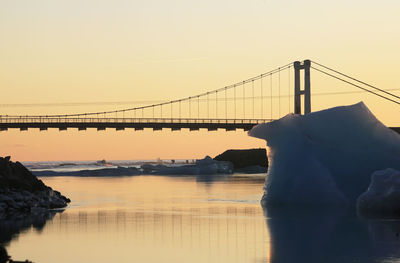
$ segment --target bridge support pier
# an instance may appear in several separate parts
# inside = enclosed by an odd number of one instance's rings
[[[302,113],[301,106],[301,95],[304,95],[304,105],[303,114],[307,114],[311,112],[311,103],[310,80],[310,71],[311,61],[309,60],[304,60],[303,63],[302,63],[298,61],[294,62],[293,67],[294,65],[294,86],[295,90],[294,95],[294,113],[296,114],[300,114]],[[300,70],[304,70],[304,88],[305,89],[301,90],[300,79]]]

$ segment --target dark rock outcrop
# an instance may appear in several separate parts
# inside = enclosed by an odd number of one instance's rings
[[[32,173],[19,162],[14,162],[16,163],[10,161],[10,155],[4,158],[0,157],[0,190],[7,189],[16,189],[29,191],[31,192],[45,190],[48,188],[42,181],[37,179]]]
[[[213,160],[222,161],[228,161],[232,163],[236,172],[240,172],[242,169],[244,172],[246,167],[259,167],[268,168],[268,161],[267,157],[266,150],[262,148],[258,149],[254,149],[234,150],[228,150],[221,154],[216,156]],[[266,169],[263,170],[266,171]]]
[[[19,162],[11,162],[10,157],[0,158],[0,219],[7,218],[17,213],[36,213],[39,211],[56,208],[64,208],[70,200],[58,192],[47,186],[40,180],[38,179],[27,169]]]

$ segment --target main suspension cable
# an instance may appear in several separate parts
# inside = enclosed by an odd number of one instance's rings
[[[226,89],[231,89],[237,86],[243,85],[249,83],[253,81],[258,80],[265,76],[272,75],[279,72],[284,69],[290,67],[293,63],[289,63],[285,65],[270,71],[245,80],[231,85],[208,92],[202,93],[195,96],[192,96],[181,99],[162,102],[156,104],[148,105],[137,107],[118,110],[109,111],[95,112],[77,113],[73,114],[59,114],[37,115],[2,115],[9,117],[34,117],[38,118],[55,117],[73,117],[88,116],[100,114],[112,114],[121,112],[130,111],[142,110],[142,116],[144,109],[155,107],[161,107],[162,105],[166,105],[170,103],[178,103],[182,101],[189,101],[190,104],[190,99],[197,96],[202,97],[215,92],[217,93]]]
[[[322,73],[339,80],[356,87],[370,93],[375,95],[392,102],[397,104],[400,105],[400,102],[396,101],[392,99],[382,95],[375,92],[362,87],[359,85],[353,83],[344,79],[329,73],[320,69],[314,68],[316,67],[311,66],[311,68],[317,71]]]
[[[382,89],[380,89],[372,85],[362,81],[350,76],[336,70],[321,64],[314,61],[312,61],[312,63],[329,70],[345,77],[362,84],[372,88],[386,94],[394,97],[400,99],[400,96],[398,96],[392,93],[386,91]]]

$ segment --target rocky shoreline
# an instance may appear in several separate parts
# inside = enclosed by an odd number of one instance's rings
[[[19,162],[12,162],[9,157],[0,157],[0,219],[3,219],[11,217],[15,214],[24,215],[34,213],[41,213],[46,210],[66,207],[70,200],[59,192],[47,186]]]

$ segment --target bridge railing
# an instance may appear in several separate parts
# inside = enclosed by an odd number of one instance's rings
[[[198,123],[221,124],[219,123],[234,124],[239,124],[245,123],[256,124],[263,123],[271,121],[270,119],[218,119],[206,118],[202,119],[194,118],[59,118],[45,117],[41,118],[23,117],[8,117],[0,116],[0,123],[6,124],[17,123],[22,123],[26,124],[31,123],[66,123],[64,124],[73,123],[138,123],[194,123],[194,124]]]

